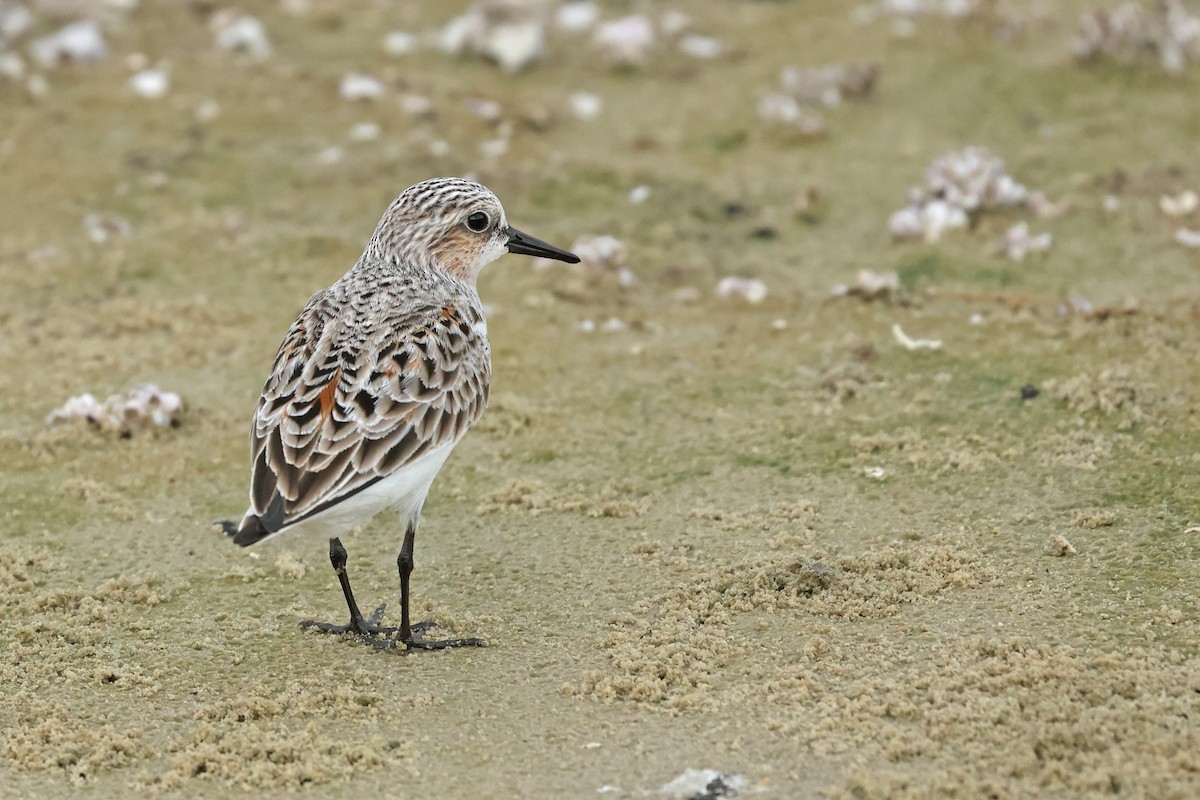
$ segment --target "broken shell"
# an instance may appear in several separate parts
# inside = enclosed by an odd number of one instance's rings
[[[766,285],[761,279],[730,276],[720,279],[715,288],[715,294],[718,298],[741,297],[748,302],[756,304],[764,301],[769,293]]]

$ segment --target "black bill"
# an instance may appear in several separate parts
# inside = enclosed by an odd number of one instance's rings
[[[507,248],[510,253],[529,255],[563,261],[569,263],[580,263],[580,258],[574,254],[556,247],[509,226]]]

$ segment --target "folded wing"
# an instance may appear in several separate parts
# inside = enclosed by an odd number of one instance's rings
[[[234,541],[248,545],[315,514],[377,482],[432,449],[456,442],[484,411],[490,376],[490,356],[480,313],[472,307],[427,306],[392,314],[372,325],[339,323],[323,293],[314,296],[286,336],[253,418],[251,506]]]

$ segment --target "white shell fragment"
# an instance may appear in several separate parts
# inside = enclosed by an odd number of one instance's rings
[[[1042,233],[1031,237],[1028,224],[1022,221],[1009,228],[1001,239],[1000,250],[1011,259],[1015,261],[1022,261],[1028,253],[1043,252],[1049,249],[1053,241],[1052,233]]]
[[[564,2],[558,9],[555,16],[556,27],[560,30],[571,33],[582,33],[593,27],[600,17],[600,10],[596,4],[587,0],[575,0],[571,2]]]
[[[590,120],[599,115],[603,109],[603,99],[598,95],[588,92],[574,92],[568,99],[571,112],[576,118],[583,120]]]
[[[258,19],[249,15],[238,15],[230,13],[221,13],[214,16],[213,27],[216,33],[216,45],[223,50],[245,52],[256,58],[264,59],[271,54],[271,46],[264,27]]]
[[[1186,228],[1179,228],[1175,233],[1174,237],[1176,242],[1184,246],[1192,248],[1200,248],[1200,230],[1194,230]]]
[[[683,12],[674,9],[670,9],[663,12],[659,19],[659,29],[665,37],[674,37],[680,35],[691,25],[691,18]]]
[[[0,48],[21,37],[33,27],[34,18],[31,12],[24,5],[5,3],[0,5]]]
[[[349,73],[343,76],[339,85],[339,94],[342,99],[348,101],[377,100],[383,96],[385,89],[384,84],[378,79],[364,73]]]
[[[599,235],[588,237],[582,237],[575,242],[571,251],[578,255],[584,267],[597,270],[615,272],[626,266],[626,250],[624,244],[615,237],[608,235]]]
[[[628,197],[629,202],[634,205],[639,205],[645,202],[651,195],[651,187],[644,185],[639,185],[630,190]]]
[[[0,77],[10,80],[16,81],[23,77],[25,73],[25,63],[21,57],[14,53],[0,52]]]
[[[1068,199],[1062,199],[1056,203],[1048,199],[1041,190],[1029,193],[1025,203],[1028,209],[1038,217],[1044,219],[1051,219],[1063,216],[1071,210],[1072,204]]]
[[[720,298],[740,297],[751,303],[757,304],[762,302],[766,299],[768,292],[766,284],[760,279],[731,276],[727,276],[719,281],[715,288],[715,295]]]
[[[898,322],[892,325],[891,331],[897,343],[909,351],[925,349],[932,350],[939,350],[942,346],[942,340],[918,339],[913,339],[906,334],[902,329]]]
[[[150,426],[179,426],[184,407],[183,402],[179,395],[160,389],[156,384],[139,384],[122,395],[112,395],[102,403],[89,393],[72,397],[60,408],[50,413],[46,419],[46,425],[57,425],[83,421],[101,430],[109,430],[128,435],[136,430]]]
[[[400,97],[400,107],[406,114],[419,117],[431,115],[434,110],[434,105],[432,99],[425,95],[410,93],[406,93]]]
[[[1190,60],[1200,60],[1200,15],[1191,11],[1179,0],[1160,0],[1144,5],[1126,2],[1111,10],[1095,9],[1082,15],[1080,31],[1072,42],[1072,50],[1077,58],[1084,61],[1104,58],[1123,63],[1130,63],[1147,54],[1157,55],[1160,67],[1167,72],[1181,72]]]
[[[418,41],[416,36],[409,32],[397,30],[388,33],[384,39],[384,50],[389,54],[395,56],[408,55],[416,50]]]
[[[659,789],[659,794],[675,800],[689,800],[700,797],[736,797],[747,788],[748,782],[746,776],[725,774],[713,769],[695,769],[689,768]]]
[[[856,283],[853,287],[843,284],[835,285],[831,291],[832,297],[856,296],[868,300],[887,297],[899,291],[900,287],[899,274],[895,271],[876,272],[869,269],[863,269],[858,272]]]
[[[804,107],[790,95],[775,93],[768,93],[760,97],[758,105],[758,117],[765,122],[794,131],[805,137],[819,136],[825,132],[825,121],[821,114]]]
[[[1160,209],[1166,216],[1174,218],[1188,216],[1200,208],[1200,195],[1191,190],[1185,190],[1176,196],[1162,195],[1159,200]]]
[[[923,193],[925,197],[941,199],[970,211],[1009,207],[1024,203],[1029,192],[1008,174],[1003,161],[982,147],[968,147],[958,151],[953,151],[935,160],[926,173]]]
[[[938,242],[945,231],[966,228],[968,223],[967,212],[960,207],[941,200],[932,200],[919,205],[910,206],[893,213],[888,222],[889,233],[896,239],[921,238],[930,243]]]
[[[677,44],[678,49],[684,54],[694,58],[708,60],[717,58],[724,54],[725,50],[723,43],[719,40],[711,37],[702,36],[695,34],[689,34],[680,38]]]
[[[780,73],[780,83],[784,92],[802,104],[818,104],[828,106],[838,106],[845,98],[869,96],[874,90],[881,72],[879,64],[871,62],[846,64],[836,64],[804,68],[792,66],[784,67]]]
[[[135,94],[148,99],[154,99],[163,97],[169,89],[169,77],[165,70],[159,69],[144,69],[134,74],[129,80],[128,85]]]
[[[349,132],[349,138],[353,141],[364,142],[377,140],[381,134],[381,128],[377,123],[369,122],[361,122],[354,125]]]
[[[969,147],[942,155],[927,169],[923,186],[911,188],[909,206],[892,214],[888,224],[889,231],[895,239],[922,238],[928,242],[937,242],[945,231],[967,227],[969,213],[979,213],[1025,205],[1048,211],[1044,196],[1032,204],[1030,192],[1007,173],[1003,161],[982,147]]]
[[[449,55],[473,53],[491,60],[507,72],[517,72],[531,65],[544,56],[545,40],[544,4],[535,0],[479,0],[465,12],[447,23],[440,35],[440,48]]]
[[[128,238],[132,232],[132,227],[128,221],[121,217],[110,213],[89,213],[84,217],[83,226],[89,238],[93,243],[101,245],[106,244],[115,237]]]
[[[656,40],[654,27],[649,18],[642,14],[634,14],[603,23],[597,27],[593,40],[612,64],[620,66],[634,66],[642,64],[646,59]]]
[[[44,68],[50,68],[65,62],[87,63],[102,60],[107,56],[107,47],[102,33],[97,23],[90,20],[82,20],[67,25],[55,33],[35,40],[30,45],[29,50],[34,60]]]

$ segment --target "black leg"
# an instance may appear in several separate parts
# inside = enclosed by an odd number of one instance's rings
[[[363,616],[354,597],[346,569],[348,555],[339,538],[335,537],[330,539],[330,560],[342,588],[350,615],[350,622],[344,625],[308,620],[300,622],[301,627],[314,629],[322,632],[335,634],[354,633],[361,639],[381,649],[393,647],[396,641],[393,637],[397,632],[397,628],[381,627],[377,625],[387,605],[382,603],[368,618]]]
[[[425,632],[437,626],[435,622],[429,621],[420,622],[415,625],[410,625],[410,578],[414,566],[413,553],[416,525],[414,521],[407,527],[402,548],[397,560],[401,586],[401,624],[399,630],[399,641],[405,644],[408,649],[438,650],[456,647],[483,646],[483,640],[478,638],[466,638],[439,640],[425,640],[419,637]]]

